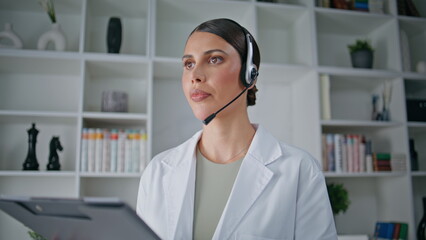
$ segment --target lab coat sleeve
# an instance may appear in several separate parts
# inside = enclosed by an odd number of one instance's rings
[[[336,240],[337,237],[334,220],[327,191],[324,177],[320,171],[313,171],[306,175],[310,177],[303,176],[304,180],[299,189],[296,210],[295,239],[298,240],[314,239],[321,240]]]

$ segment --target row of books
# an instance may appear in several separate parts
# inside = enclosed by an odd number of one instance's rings
[[[81,166],[80,168],[82,172],[118,172],[135,173],[143,171],[147,163],[147,135],[145,129],[113,129],[91,128],[83,128],[82,133]]]
[[[368,11],[369,9],[369,1],[367,0],[349,0],[351,1],[343,0],[316,0],[316,5],[320,7],[342,9],[351,10]]]
[[[374,234],[374,239],[377,240],[395,240],[393,239],[402,240],[406,240],[408,235],[408,225],[407,223],[397,222],[376,222]]]
[[[388,171],[406,171],[406,159],[404,154],[390,153],[374,153],[372,150],[372,142],[363,135],[361,134],[336,134],[326,133],[322,135],[322,161],[323,171],[330,172],[365,172]]]

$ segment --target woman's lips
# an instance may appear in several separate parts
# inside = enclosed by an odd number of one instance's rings
[[[191,98],[194,102],[198,102],[202,101],[211,95],[211,94],[208,93],[201,90],[196,89],[192,89],[194,90],[191,90],[190,96]]]

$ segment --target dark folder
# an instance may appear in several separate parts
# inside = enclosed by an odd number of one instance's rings
[[[76,199],[62,198],[38,198],[30,197],[0,196],[0,209],[19,221],[35,232],[50,240],[69,240],[73,239],[84,240],[101,239],[105,240],[128,239],[145,239],[149,240],[154,239],[160,239],[136,213],[133,209],[125,203],[115,198],[80,198]]]

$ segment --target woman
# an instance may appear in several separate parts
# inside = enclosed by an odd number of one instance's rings
[[[191,33],[187,41],[182,59],[183,65],[182,83],[184,94],[196,117],[206,124],[201,131],[179,146],[159,154],[152,160],[142,176],[138,193],[137,212],[162,239],[329,239],[337,239],[332,213],[323,176],[317,162],[306,152],[278,141],[262,127],[250,123],[246,106],[255,104],[255,83],[261,55],[254,39],[248,31],[237,23],[228,19],[215,19],[201,24]]]

